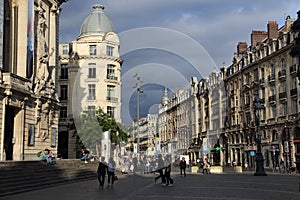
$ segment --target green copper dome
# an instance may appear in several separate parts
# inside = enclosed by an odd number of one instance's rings
[[[80,36],[95,34],[105,34],[109,32],[115,32],[111,21],[110,20],[106,15],[104,12],[104,6],[100,5],[101,4],[97,4],[93,6],[93,10],[87,17],[84,21],[81,27],[80,34]]]

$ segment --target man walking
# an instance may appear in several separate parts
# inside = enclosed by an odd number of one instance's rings
[[[165,177],[163,172],[164,166],[164,161],[161,154],[158,154],[158,167],[156,171],[159,173],[159,176],[155,177],[154,182],[155,184],[156,182],[160,177],[162,181],[162,183],[161,181],[162,185],[165,185]]]
[[[185,177],[186,175],[186,162],[184,157],[183,156],[179,164],[180,170],[180,174],[182,175],[183,173]]]
[[[98,174],[99,187],[101,187],[103,189],[105,181],[105,179],[107,168],[107,163],[105,162],[105,158],[106,157],[102,156],[98,166],[97,172]]]
[[[171,164],[172,164],[171,160],[171,156],[169,155],[168,154],[165,158],[165,177],[166,185],[169,186],[173,186],[173,179],[171,177]]]

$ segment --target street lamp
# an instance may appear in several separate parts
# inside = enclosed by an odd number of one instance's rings
[[[140,93],[143,93],[143,91],[140,87],[140,83],[142,83],[142,79],[141,81],[139,74],[138,76],[138,73],[136,73],[132,76],[137,79],[135,80],[137,81],[134,87],[137,91],[137,154],[139,154],[140,150],[140,143],[139,126],[139,121],[140,99],[139,100]]]
[[[256,93],[255,96],[254,102],[254,106],[255,120],[257,128],[257,137],[256,141],[257,145],[256,157],[255,162],[256,160],[256,171],[254,174],[254,176],[267,176],[264,169],[264,160],[261,149],[261,140],[260,123],[260,116],[261,104],[258,93]]]

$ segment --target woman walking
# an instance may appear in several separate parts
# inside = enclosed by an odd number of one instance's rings
[[[107,188],[113,188],[114,181],[115,179],[116,168],[116,164],[112,157],[110,157],[108,165],[107,174],[108,172],[108,184]]]

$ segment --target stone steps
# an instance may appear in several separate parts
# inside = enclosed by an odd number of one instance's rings
[[[98,178],[97,177],[97,171],[98,163],[97,161],[91,162],[86,164],[79,160],[58,160],[56,165],[48,165],[41,161],[12,161],[0,162],[0,197],[12,194],[35,190],[53,186],[60,184]]]

